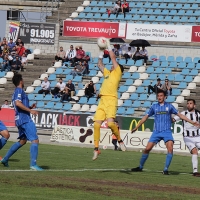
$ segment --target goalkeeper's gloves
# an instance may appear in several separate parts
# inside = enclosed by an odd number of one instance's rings
[[[111,47],[109,39],[106,39],[106,42],[108,51],[112,51],[112,47]]]

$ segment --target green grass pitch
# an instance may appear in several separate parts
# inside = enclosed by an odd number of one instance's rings
[[[80,200],[84,199],[89,200],[103,200],[148,199],[168,199],[193,200],[200,199],[200,178],[191,176],[192,169],[191,162],[191,157],[187,156],[181,156],[175,155],[169,170],[172,175],[164,176],[160,173],[163,169],[165,158],[165,154],[150,154],[149,158],[146,163],[144,172],[135,173],[129,171],[133,167],[137,167],[142,153],[129,151],[124,152],[109,150],[101,150],[101,154],[96,161],[92,161],[92,149],[86,148],[46,145],[39,144],[39,152],[38,165],[47,169],[41,172],[29,171],[29,143],[18,151],[11,159],[9,163],[10,167],[6,168],[0,164],[0,200],[21,200],[25,199],[44,200],[50,199],[55,200],[69,200],[73,199]],[[10,142],[0,151],[0,155],[3,157],[8,149],[13,143]]]

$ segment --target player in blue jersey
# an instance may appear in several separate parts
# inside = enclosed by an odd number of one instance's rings
[[[15,74],[12,79],[12,81],[16,88],[15,89],[12,97],[12,101],[15,111],[15,121],[17,128],[18,126],[19,138],[18,136],[19,141],[12,145],[12,146],[9,150],[5,156],[1,161],[1,162],[4,166],[8,166],[8,161],[11,156],[20,148],[24,145],[26,144],[27,140],[31,141],[30,150],[30,155],[31,159],[30,164],[30,169],[39,171],[44,170],[36,164],[36,162],[38,154],[38,147],[39,141],[38,139],[36,127],[34,123],[31,118],[30,113],[37,116],[38,112],[36,111],[31,109],[35,107],[35,105],[29,106],[29,100],[27,96],[23,90],[24,86],[24,84],[23,79],[21,74]]]
[[[139,167],[133,168],[132,167],[131,171],[142,171],[144,165],[148,157],[150,152],[154,146],[156,144],[162,140],[164,141],[168,152],[167,153],[166,160],[163,172],[164,175],[169,175],[168,170],[169,167],[173,156],[173,148],[174,140],[172,134],[171,127],[172,123],[172,119],[171,115],[174,114],[178,116],[182,119],[196,126],[199,126],[199,124],[189,119],[188,118],[177,111],[172,104],[165,102],[165,100],[166,96],[164,91],[160,91],[157,93],[157,97],[158,103],[152,105],[147,115],[143,117],[139,123],[132,131],[132,133],[136,131],[148,118],[154,115],[154,128],[153,132],[143,153],[141,158]]]

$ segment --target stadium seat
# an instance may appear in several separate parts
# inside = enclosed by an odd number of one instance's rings
[[[136,81],[132,84],[135,86],[139,86],[142,85],[142,80],[136,79],[138,80],[134,80]]]
[[[187,87],[187,89],[190,89],[188,90],[192,89],[196,89],[196,83],[189,83]]]
[[[150,101],[156,101],[156,95],[154,94],[150,94],[150,95],[147,100]]]
[[[44,97],[43,94],[38,94],[36,95],[34,100],[38,101],[42,101]]]
[[[119,107],[117,110],[117,115],[123,115],[125,112],[125,108],[123,107]]]
[[[33,93],[34,89],[34,87],[30,86],[28,86],[25,91],[25,93],[29,93],[27,94],[32,93]],[[5,78],[0,78],[0,84],[6,84],[7,83],[7,79]]]
[[[141,106],[141,102],[137,100],[133,102],[132,107],[135,108],[139,108]]]
[[[189,69],[183,69],[181,73],[183,75],[188,75],[189,73]]]
[[[48,102],[45,106],[44,108],[47,109],[52,109],[54,106],[54,102]]]
[[[164,69],[165,70],[161,73],[166,74],[171,74],[172,72],[171,68],[168,68]]]
[[[184,89],[181,94],[181,96],[190,96],[190,90],[186,89]]]
[[[195,67],[195,63],[188,63],[187,66],[188,69],[194,69]]]
[[[30,101],[34,100],[35,96],[35,95],[31,93],[27,95],[29,96],[28,97],[29,101]]]
[[[85,90],[79,90],[76,96],[81,97],[81,96],[85,96]]]
[[[87,104],[89,105],[93,105],[97,104],[96,98],[94,97],[93,97],[89,99]]]
[[[134,79],[135,80],[140,78],[140,74],[136,72],[132,74],[130,78]]]
[[[131,77],[131,73],[130,72],[126,72],[122,75],[122,79],[129,79]]]
[[[176,68],[177,66],[177,62],[175,60],[174,62],[170,62],[169,66],[167,67],[172,68]]]
[[[175,100],[175,96],[168,96],[166,100],[166,102],[173,103]]]
[[[177,97],[175,102],[178,103],[184,103],[184,97],[183,96],[179,96]]]
[[[136,89],[136,91],[134,92],[141,94],[145,92],[145,88],[140,86]]]
[[[127,79],[124,85],[127,86],[129,86],[133,84],[133,79]]]
[[[122,93],[122,92],[126,92],[128,88],[126,87],[128,86],[120,86],[118,90],[118,91]]]
[[[34,80],[33,84],[32,85],[33,87],[40,86],[41,85],[41,81],[39,80]]]
[[[168,67],[168,61],[163,61],[160,66],[161,67]]]
[[[173,88],[172,91],[172,96],[177,96],[181,94],[181,91],[182,90]]]
[[[144,80],[141,86],[147,86],[151,84],[151,81],[149,80]]]
[[[148,78],[148,73],[140,73],[140,78],[138,78],[144,80]]]
[[[136,88],[135,86],[129,86],[127,92],[131,93],[134,92],[135,92]]]
[[[150,74],[154,72],[154,67],[148,67],[146,71],[146,73],[149,73]]]
[[[191,76],[197,76],[198,74],[198,70],[196,69],[192,69],[190,73],[188,74]]]
[[[133,115],[134,113],[134,108],[130,108],[132,107],[128,108],[127,109],[124,114],[125,115]]]
[[[140,94],[140,96],[138,100],[143,101],[147,100],[147,94]]]
[[[152,63],[152,67],[159,67],[160,66],[160,62],[159,61],[155,61]],[[159,57],[159,59],[160,59],[160,58]]]
[[[48,94],[44,96],[43,101],[51,101],[52,99],[52,95],[50,94]]]
[[[75,76],[75,78],[71,81],[74,82],[82,82],[82,76]],[[97,78],[97,77],[96,76],[96,78]]]
[[[142,106],[142,107],[147,108],[151,107],[151,102],[149,101],[145,101],[143,105]]]
[[[137,72],[140,73],[144,73],[146,70],[147,69],[143,66],[142,66],[138,68]]]
[[[83,105],[80,110],[82,112],[90,111],[89,110],[89,105]]]
[[[58,75],[62,74],[63,73],[63,69],[62,68],[58,68],[55,70],[55,74]],[[53,69],[55,69],[54,67]]]
[[[184,81],[188,83],[193,81],[193,77],[191,76],[186,76],[184,80]]]
[[[90,112],[96,112],[97,106],[98,105],[91,105],[91,107],[89,111]]]
[[[125,92],[126,93],[122,93],[122,95],[120,99],[125,99],[123,100],[128,99],[129,99],[130,95],[129,93]]]
[[[183,57],[182,56],[178,56],[177,58],[176,56],[176,62],[183,62]]]
[[[131,66],[129,70],[128,71],[128,72],[132,72],[132,73],[137,71],[137,67],[135,66]]]
[[[38,101],[37,104],[37,108],[44,108],[45,104],[44,106],[44,101]]]
[[[71,110],[72,106],[73,105],[69,103],[65,103],[62,109],[65,111]]]
[[[180,84],[176,87],[179,89],[185,89],[187,87],[187,83],[186,82],[183,82],[179,83]]]
[[[125,100],[122,106],[125,107],[131,107],[132,105],[132,101],[130,100]]]
[[[183,69],[186,68],[186,62],[180,62],[178,66],[179,69]]]
[[[81,104],[86,104],[87,102],[87,97],[81,97],[78,103]]]
[[[73,111],[79,111],[80,109],[80,104],[74,104],[72,108],[70,109]]]
[[[123,102],[123,100],[119,99],[118,100],[118,106],[122,106]]]
[[[175,82],[180,82],[184,80],[184,79],[183,75],[179,74],[176,74],[175,77]]]
[[[65,69],[62,73],[63,75],[67,75],[70,74],[71,70],[72,69]]]

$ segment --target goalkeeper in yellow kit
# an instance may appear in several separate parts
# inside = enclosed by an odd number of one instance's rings
[[[112,132],[116,137],[119,143],[119,145],[122,151],[126,151],[126,147],[121,139],[119,131],[117,126],[115,122],[118,100],[118,95],[117,91],[119,86],[123,71],[124,71],[123,66],[117,63],[115,55],[111,48],[110,43],[108,39],[106,39],[107,48],[113,65],[111,69],[111,70],[106,69],[103,64],[103,56],[104,52],[100,49],[98,64],[99,69],[103,72],[104,80],[100,89],[100,94],[99,92],[100,99],[94,118],[94,146],[95,144],[93,160],[96,160],[100,152],[99,152],[100,130],[101,124],[107,119],[108,126],[112,131]]]

